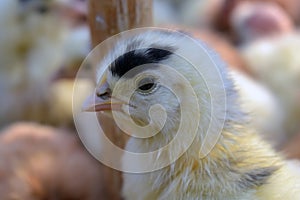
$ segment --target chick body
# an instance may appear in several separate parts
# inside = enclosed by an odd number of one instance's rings
[[[245,121],[245,116],[238,101],[239,94],[234,87],[234,80],[229,75],[227,68],[217,55],[201,42],[174,31],[158,30],[152,30],[119,42],[100,66],[109,66],[106,75],[107,79],[106,90],[101,87],[102,94],[97,94],[96,101],[106,95],[105,100],[110,97],[108,91],[113,90],[121,76],[140,64],[145,64],[143,57],[148,61],[155,57],[154,62],[171,67],[188,79],[197,97],[200,117],[196,119],[198,110],[193,102],[191,93],[187,93],[188,87],[172,74],[164,74],[159,67],[150,67],[138,72],[136,76],[151,74],[158,83],[154,81],[149,86],[157,84],[164,80],[178,94],[183,95],[179,102],[164,86],[150,87],[150,93],[139,93],[143,88],[138,88],[131,97],[129,106],[133,105],[128,116],[140,122],[149,122],[148,110],[151,104],[160,104],[165,108],[168,116],[165,124],[158,134],[146,139],[131,137],[126,146],[126,150],[137,153],[152,152],[157,150],[153,155],[144,160],[137,160],[131,162],[129,154],[123,154],[122,163],[124,170],[140,166],[149,166],[160,161],[170,161],[169,165],[140,174],[124,173],[124,184],[122,192],[125,199],[136,200],[167,199],[236,200],[263,200],[300,199],[299,179],[300,175],[291,169],[285,160],[270,147],[259,135],[253,126]],[[174,155],[178,150],[185,149],[184,139],[190,137],[193,133],[192,126],[199,119],[199,124],[192,142],[179,158],[174,160]],[[171,141],[175,137],[182,122],[185,129],[181,140]],[[186,62],[180,56],[194,61],[193,66],[197,66],[204,79],[199,78],[197,71]],[[174,146],[168,146],[168,152],[160,149],[171,142],[175,142]],[[218,126],[224,122],[219,137],[215,138],[218,133]],[[190,105],[184,111],[177,108],[183,105]],[[135,79],[134,73],[124,77],[128,79]],[[225,91],[225,102],[222,101],[221,91]],[[220,75],[223,84],[218,84],[218,78],[216,74]],[[186,113],[185,118],[181,120],[180,113]],[[140,59],[137,64],[128,61]],[[103,79],[99,76],[97,82],[102,83]],[[167,49],[172,51],[167,53],[160,49]],[[214,144],[211,150],[209,148],[210,144]],[[125,108],[121,117],[126,114]],[[210,151],[205,154],[207,147]],[[225,112],[225,118],[221,117]],[[210,111],[212,106],[214,111]],[[96,91],[100,91],[99,87]]]
[[[299,33],[293,33],[270,39],[263,39],[244,46],[242,54],[250,69],[257,78],[259,80],[269,88],[279,100],[280,105],[283,110],[285,118],[283,127],[286,132],[286,137],[296,134],[299,130],[300,112],[299,96],[300,92],[299,88],[300,72],[300,60],[298,55],[300,42],[300,38]]]
[[[14,0],[12,1],[1,1],[1,8],[4,10],[0,25],[4,32],[1,36],[0,41],[1,46],[0,55],[0,85],[1,99],[1,120],[0,124],[3,125],[16,120],[25,119],[37,120],[44,116],[45,112],[42,108],[47,107],[49,94],[46,88],[49,86],[51,74],[55,72],[61,63],[63,58],[63,54],[61,50],[63,46],[62,42],[65,35],[64,29],[54,29],[55,26],[62,28],[60,23],[59,23],[52,7],[53,1],[29,1],[23,2]],[[48,9],[44,14],[38,10],[42,8]]]
[[[0,179],[0,198],[4,200],[14,199],[33,200],[51,199],[52,200],[78,199],[87,200],[97,200],[102,196],[101,192],[98,188],[101,183],[101,179],[100,164],[90,156],[88,152],[84,149],[79,140],[75,135],[62,130],[52,128],[47,126],[43,126],[33,123],[19,123],[12,125],[1,132],[0,141],[0,170],[1,174]]]
[[[73,122],[71,109],[66,113],[60,114],[52,112],[52,110],[59,110],[59,108],[65,106],[71,107],[72,101],[72,87],[64,87],[64,83],[52,79],[62,66],[73,67],[79,68],[81,62],[88,52],[89,46],[89,40],[88,29],[85,27],[78,28],[73,31],[67,24],[66,19],[61,19],[60,11],[63,2],[56,0],[47,1],[43,0],[20,1],[18,0],[4,0],[0,2],[1,15],[0,24],[1,29],[0,42],[0,91],[1,95],[0,118],[0,127],[21,120],[41,122],[49,124],[62,125],[70,124]],[[69,89],[66,93],[71,95],[62,94],[61,90],[56,90],[61,83],[61,88]],[[61,104],[55,103],[65,102]]]

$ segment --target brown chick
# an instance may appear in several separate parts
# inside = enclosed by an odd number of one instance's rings
[[[24,123],[19,123],[9,127],[1,133],[0,140],[0,199],[5,200],[13,199],[16,200],[75,200],[99,200],[101,192],[99,189],[101,182],[101,175],[99,169],[99,163],[91,157],[87,151],[83,147],[76,136],[57,129],[36,124]]]
[[[287,20],[293,23],[299,24],[300,20],[300,16],[299,12],[300,6],[300,0],[223,0],[218,13],[217,13],[211,26],[218,30],[226,33],[232,39],[236,42],[236,37],[233,33],[232,26],[232,17],[236,18],[235,21],[242,21],[244,17],[243,14],[250,13],[248,12],[255,13],[253,18],[257,18],[263,16],[265,19],[260,22],[255,20],[257,24],[265,23],[266,27],[274,29],[275,28],[285,28],[288,26],[284,25],[287,21]],[[246,4],[248,4],[247,8],[242,12],[242,16],[238,17],[234,17],[236,11],[238,10]],[[265,5],[271,5],[270,7],[265,9],[261,8],[261,10],[253,10],[253,6],[248,6],[250,5]],[[274,22],[271,22],[271,27],[270,24],[266,25],[265,21],[270,19],[273,20],[281,20],[281,22],[276,21],[274,27]],[[277,16],[274,16],[275,12]]]
[[[230,21],[231,27],[236,35],[239,42],[247,42],[261,38],[266,37],[274,36],[291,32],[293,30],[294,26],[292,21],[288,14],[278,4],[271,2],[242,1],[233,10],[231,14]]]
[[[300,1],[298,0],[276,0],[275,2],[283,8],[289,15],[293,20],[295,22],[298,24],[300,23]],[[264,1],[268,1],[272,2],[272,0],[266,0]]]
[[[291,159],[300,159],[300,133],[296,135],[291,139],[284,145],[283,150],[287,157]]]

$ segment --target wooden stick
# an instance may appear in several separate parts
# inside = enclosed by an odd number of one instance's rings
[[[116,34],[129,29],[148,26],[152,25],[152,0],[89,0],[89,21],[92,39],[92,43],[94,47],[109,37]],[[120,193],[122,186],[122,173],[102,165],[100,170],[103,175],[103,184],[98,189],[103,191],[102,199],[119,200],[121,197]],[[109,139],[118,146],[124,149],[126,143],[127,137],[118,129],[116,125],[111,119],[101,115],[100,120],[102,125],[104,125],[103,129]]]
[[[89,9],[89,20],[91,29],[92,41],[94,46],[98,45],[102,41],[111,36],[120,32],[134,28],[143,27],[152,25],[152,0],[90,0]]]

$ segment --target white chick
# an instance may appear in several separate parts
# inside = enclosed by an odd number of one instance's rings
[[[153,3],[153,20],[155,25],[172,24],[174,24],[178,22],[179,21],[179,17],[180,16],[176,15],[175,6],[171,6],[173,5],[169,2],[171,1],[162,0],[164,1],[158,0],[154,0]]]
[[[89,53],[91,49],[91,41],[90,32],[88,26],[77,26],[79,27],[72,28],[68,36],[64,42],[64,49],[63,47],[64,54],[64,58],[63,62],[64,66],[59,70],[66,70],[73,71],[73,76],[69,78],[75,78],[77,72],[83,61]]]
[[[173,0],[154,0],[154,9],[153,7],[154,15],[154,23],[157,25],[181,24],[196,26],[206,26],[211,27],[215,19],[223,6],[224,0],[189,0],[185,1]]]
[[[149,138],[142,138],[130,137],[125,149],[137,153],[151,152],[158,149],[153,156],[145,160],[137,160],[133,162],[125,162],[131,159],[123,156],[123,167],[150,166],[161,161],[172,161],[174,153],[185,148],[184,139],[192,136],[194,123],[198,123],[195,137],[187,150],[176,160],[165,167],[152,172],[137,174],[124,173],[124,184],[122,192],[125,199],[135,200],[160,199],[242,200],[283,200],[281,199],[292,200],[300,198],[300,176],[265,143],[252,127],[246,124],[238,102],[238,95],[224,65],[214,52],[197,40],[192,40],[201,47],[196,51],[189,38],[177,32],[162,30],[152,30],[120,41],[99,67],[109,67],[104,75],[97,79],[98,85],[90,100],[91,104],[85,105],[86,110],[109,112],[116,111],[125,125],[129,126],[128,119],[132,119],[136,124],[144,126],[152,122],[161,129],[157,134]],[[206,129],[209,125],[214,131],[210,132],[209,138],[213,137],[215,129],[222,121],[222,112],[226,113],[224,125],[221,131],[221,136],[207,156],[202,157],[202,150],[201,145],[205,138]],[[164,73],[160,64],[166,65],[174,69],[188,80],[196,95],[200,113],[198,113],[188,86],[172,74]],[[166,121],[162,127],[161,122],[150,118],[148,114],[150,106],[160,104],[164,108],[167,115]],[[187,128],[180,141],[176,141],[175,146],[171,147],[165,152],[159,149],[169,143],[176,134],[181,121],[180,117],[181,113],[188,114],[183,119],[183,126]],[[115,89],[123,85],[117,85],[121,77],[130,82],[124,82],[123,89],[132,89],[129,102],[124,103],[128,97],[124,96],[116,96]],[[200,78],[193,67],[175,54],[194,59],[194,63],[205,76],[206,82]],[[226,90],[226,109],[224,110],[219,92]],[[224,84],[217,84],[215,68],[219,71]],[[211,100],[216,113],[210,113],[209,104]],[[130,132],[136,136],[144,136],[145,132]],[[180,102],[171,91],[176,91],[180,98]],[[212,117],[212,124],[207,125],[209,117]],[[129,130],[138,131],[132,124]],[[182,105],[187,105],[184,110],[179,111]],[[161,83],[168,83],[170,90]],[[200,121],[196,118],[200,114]],[[210,90],[206,89],[207,84]],[[137,68],[141,65],[145,67]]]

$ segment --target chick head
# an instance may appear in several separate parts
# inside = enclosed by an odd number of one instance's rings
[[[168,142],[178,131],[186,133],[185,137],[198,135],[197,139],[203,142],[206,135],[215,140],[217,135],[211,136],[210,132],[218,134],[223,127],[225,121],[232,121],[239,109],[227,109],[235,106],[235,93],[232,83],[227,74],[225,65],[213,51],[201,42],[183,33],[164,29],[155,29],[120,40],[99,66],[99,71],[97,79],[97,86],[93,95],[86,100],[83,110],[92,111],[101,111],[108,112],[113,111],[113,116],[120,120],[121,129],[125,128],[126,132],[130,131],[132,136],[149,137],[159,132],[163,138],[157,143]],[[151,134],[142,128],[150,125]],[[141,128],[133,128],[136,124]],[[226,105],[229,100],[230,104]]]

